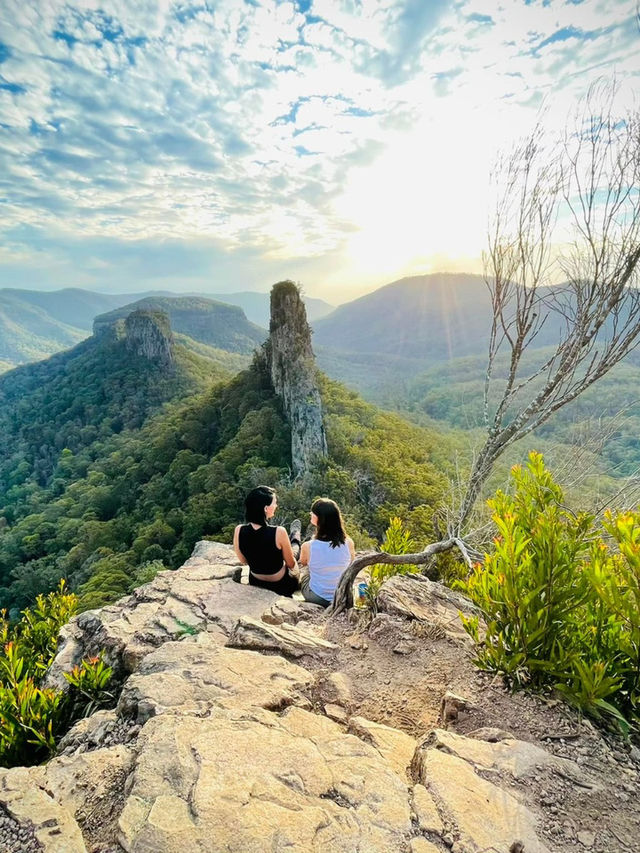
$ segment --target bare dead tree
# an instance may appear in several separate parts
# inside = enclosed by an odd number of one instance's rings
[[[640,257],[640,119],[636,111],[617,118],[614,114],[615,87],[608,85],[591,89],[572,126],[554,145],[549,145],[540,126],[498,166],[500,185],[485,258],[485,276],[491,299],[492,313],[484,396],[485,441],[474,458],[465,494],[449,520],[446,536],[420,553],[393,558],[384,555],[384,563],[430,564],[434,554],[457,547],[468,562],[473,554],[467,530],[468,518],[496,461],[512,443],[522,439],[611,370],[640,342],[640,291],[637,286]],[[356,559],[344,574],[334,596],[333,612],[339,612],[352,604],[352,584],[359,570],[382,559],[383,555],[373,552]],[[531,367],[532,344],[544,331],[557,333],[555,343]],[[507,363],[506,373],[498,377],[497,365]]]

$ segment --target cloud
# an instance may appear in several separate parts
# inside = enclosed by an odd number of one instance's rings
[[[3,0],[4,24],[0,46],[0,194],[4,243],[0,283],[13,284],[35,275],[38,281],[130,286],[128,277],[161,279],[164,271],[178,287],[182,268],[186,279],[203,277],[206,264],[256,280],[294,259],[323,286],[333,257],[332,281],[342,280],[355,234],[364,248],[381,235],[368,196],[371,187],[388,185],[381,169],[392,170],[395,157],[402,157],[403,197],[397,199],[389,242],[408,247],[406,234],[419,234],[412,217],[425,206],[420,193],[430,193],[431,160],[458,149],[468,136],[468,150],[459,154],[470,169],[486,170],[488,152],[505,136],[522,127],[543,98],[551,103],[559,121],[578,95],[612,62],[625,78],[637,79],[633,0],[572,3],[469,0],[254,0],[160,0],[40,0],[36,3]],[[434,206],[449,209],[448,201],[428,195]]]

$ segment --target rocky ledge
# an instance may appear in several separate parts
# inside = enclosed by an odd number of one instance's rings
[[[428,580],[398,577],[386,584],[372,623],[361,613],[329,620],[318,607],[234,582],[237,563],[229,546],[201,541],[186,565],[174,572],[161,572],[153,581],[112,606],[81,614],[62,630],[59,653],[49,674],[50,683],[59,685],[62,673],[83,657],[102,650],[115,670],[119,694],[117,706],[80,721],[60,742],[58,755],[41,767],[0,770],[0,850],[12,852],[173,853],[288,851],[403,851],[407,853],[538,853],[582,849],[626,849],[625,819],[615,824],[619,847],[604,847],[590,824],[554,834],[550,828],[558,811],[559,791],[570,785],[581,793],[583,804],[603,803],[606,781],[598,770],[505,729],[486,725],[462,733],[454,728],[470,728],[479,699],[440,690],[440,721],[427,729],[388,725],[361,713],[376,688],[375,654],[390,656],[419,685],[421,674],[411,656],[423,652],[459,662],[456,669],[470,672],[470,650],[459,628],[458,611],[472,608],[463,598]],[[620,772],[637,794],[638,775],[630,758]],[[602,741],[591,727],[584,730],[589,743]],[[555,712],[554,723],[560,725],[567,717]]]

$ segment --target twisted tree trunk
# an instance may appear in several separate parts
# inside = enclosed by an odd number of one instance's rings
[[[437,554],[445,552],[457,547],[461,552],[468,566],[471,562],[467,550],[460,538],[454,537],[429,544],[422,552],[412,554],[394,555],[383,552],[370,552],[356,558],[347,568],[343,574],[336,589],[333,602],[328,611],[331,614],[337,614],[353,606],[353,584],[359,572],[368,566],[376,564],[407,565],[425,565]],[[422,572],[428,577],[435,575],[435,569],[430,568]]]

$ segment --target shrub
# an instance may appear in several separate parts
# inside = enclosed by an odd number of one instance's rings
[[[33,610],[25,610],[19,622],[12,626],[3,611],[0,617],[0,763],[4,766],[29,765],[44,759],[54,750],[56,740],[75,720],[112,701],[113,697],[106,689],[112,673],[100,657],[85,661],[65,676],[70,686],[67,692],[42,687],[40,682],[55,656],[58,632],[76,610],[77,598],[65,592],[65,584],[61,582],[57,591],[37,598]]]
[[[412,573],[418,571],[418,566],[409,564],[405,565],[376,564],[369,567],[369,578],[366,593],[366,598],[368,606],[375,610],[377,596],[381,586],[389,578],[396,575]],[[410,533],[404,526],[402,520],[398,517],[392,517],[385,532],[381,550],[390,554],[406,554],[415,552],[416,547]]]
[[[83,661],[69,673],[64,673],[64,677],[71,686],[66,698],[69,711],[67,715],[71,720],[91,715],[95,710],[110,704],[115,697],[106,688],[111,678],[112,668],[106,665],[101,655]]]
[[[487,555],[483,564],[478,564],[465,582],[459,584],[482,610],[486,621],[486,634],[481,638],[478,619],[462,619],[466,629],[477,643],[477,664],[482,668],[503,673],[512,685],[554,686],[579,707],[594,716],[616,721],[624,730],[640,721],[640,513],[609,515],[601,529],[590,514],[575,514],[565,507],[563,492],[546,469],[541,454],[531,453],[526,468],[512,468],[513,496],[499,491],[489,503],[498,532],[493,553]],[[602,534],[608,533],[616,546],[607,543]]]

